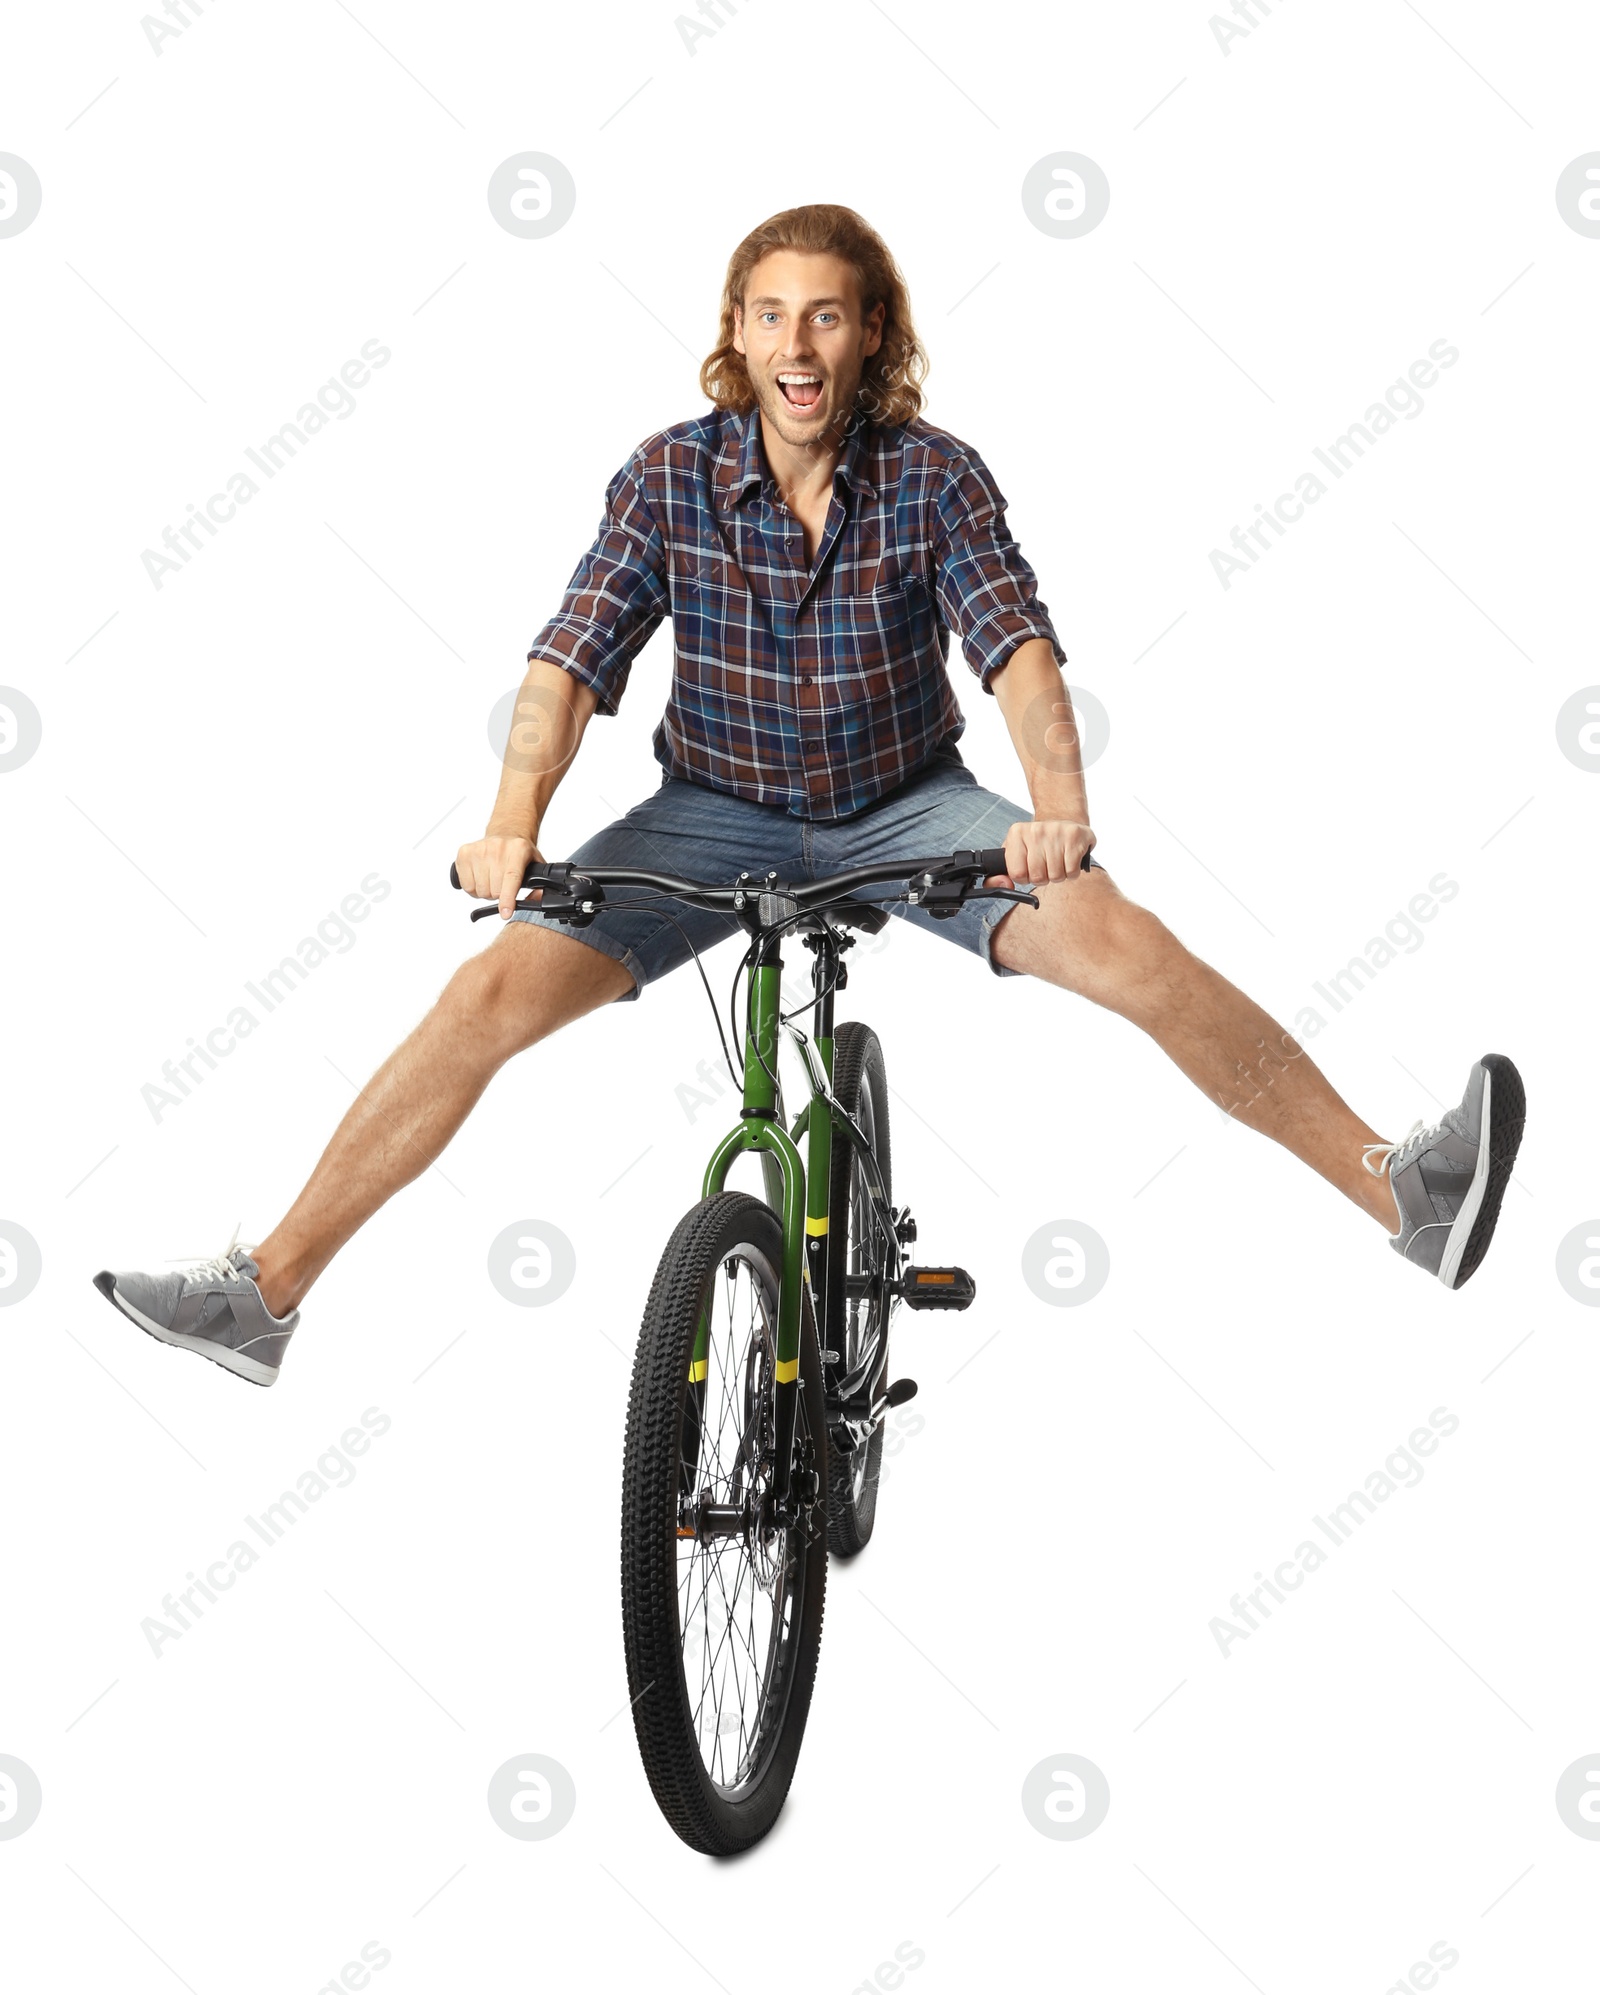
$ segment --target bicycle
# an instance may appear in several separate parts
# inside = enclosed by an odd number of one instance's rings
[[[946,919],[975,897],[1039,904],[1033,892],[982,885],[1007,870],[1002,848],[857,868],[808,883],[742,874],[729,886],[631,869],[531,863],[523,878],[541,913],[577,929],[605,909],[681,902],[729,913],[751,938],[729,994],[733,1024],[740,976],[746,979],[742,1078],[718,1033],[742,1102],[739,1120],[713,1151],[698,1201],[681,1219],[661,1256],[644,1313],[631,1381],[623,1469],[621,1585],[628,1686],[638,1746],[656,1802],[673,1830],[696,1851],[726,1856],[749,1848],[773,1827],[795,1774],[820,1648],[828,1555],[853,1558],[873,1536],[885,1415],[917,1392],[911,1379],[888,1383],[889,1328],[894,1309],[967,1309],[976,1287],[964,1269],[911,1265],[903,1257],[918,1235],[909,1207],[892,1206],[887,1084],[880,1041],[867,1025],[833,1020],[856,930],[876,935],[901,901]],[[813,955],[810,1036],[781,1011],[782,937],[797,932]],[[777,1066],[779,1026],[789,1033],[805,1070],[809,1097],[788,1128]],[[733,1161],[749,1150],[760,1156],[764,1199],[724,1188]],[[863,896],[894,881],[902,892]]]

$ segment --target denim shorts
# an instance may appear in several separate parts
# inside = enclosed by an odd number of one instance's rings
[[[870,864],[944,856],[956,850],[1001,846],[1013,823],[1033,821],[1034,812],[981,787],[952,743],[945,743],[927,767],[865,810],[842,820],[811,821],[664,774],[655,793],[566,855],[574,864],[646,869],[690,879],[731,884],[741,871],[801,882]],[[685,935],[699,952],[743,931],[731,916],[672,901],[667,904],[678,925],[656,910],[601,909],[589,926],[573,929],[531,910],[519,910],[510,918],[560,929],[624,964],[636,982],[618,1001],[635,999],[641,987],[690,961]],[[984,899],[941,921],[919,906],[888,904],[890,912],[982,957],[997,976],[1019,975],[993,961],[992,931],[1015,903]],[[896,890],[892,881],[861,891],[860,898]]]

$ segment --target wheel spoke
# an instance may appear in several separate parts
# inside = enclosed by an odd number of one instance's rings
[[[736,1248],[714,1274],[707,1294],[706,1377],[689,1388],[699,1394],[700,1421],[685,1420],[679,1484],[693,1502],[742,1507],[745,1526],[732,1535],[678,1541],[678,1606],[684,1680],[701,1761],[715,1784],[733,1792],[753,1777],[778,1728],[790,1669],[788,1651],[799,1635],[796,1591],[798,1550],[789,1531],[770,1527],[770,1473],[774,1436],[775,1293],[770,1276]]]

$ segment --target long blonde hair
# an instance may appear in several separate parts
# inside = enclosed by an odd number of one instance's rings
[[[731,255],[723,287],[717,345],[700,367],[700,388],[716,407],[743,415],[757,405],[744,358],[733,346],[736,309],[741,309],[750,272],[765,255],[778,250],[839,256],[856,270],[865,313],[881,302],[885,313],[879,350],[865,361],[856,408],[865,419],[888,427],[907,422],[920,414],[928,358],[914,328],[906,282],[892,254],[878,233],[854,210],[837,204],[813,204],[779,212],[750,232]]]

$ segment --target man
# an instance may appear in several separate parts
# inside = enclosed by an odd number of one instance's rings
[[[724,288],[719,343],[700,373],[713,410],[645,441],[611,482],[599,536],[534,645],[488,829],[456,855],[462,887],[499,905],[502,933],[458,970],[436,1005],[351,1107],[291,1210],[264,1242],[164,1276],[102,1272],[95,1283],[136,1324],[260,1384],[273,1383],[311,1283],[367,1218],[442,1152],[501,1064],[580,1015],[638,990],[735,929],[731,918],[675,906],[671,912],[608,910],[574,933],[517,899],[552,797],[595,712],[615,713],[634,657],[667,614],[674,620],[674,679],[654,747],[664,775],[655,793],[571,854],[575,860],[726,880],[743,871],[809,878],[878,860],[1004,845],[1008,882],[1032,883],[1040,906],[983,901],[938,924],[918,907],[905,917],[981,955],[997,975],[1032,974],[1139,1024],[1210,1098],[1281,1144],[1373,1216],[1402,1256],[1456,1288],[1474,1272],[1489,1243],[1521,1136],[1524,1090],[1510,1060],[1492,1054],[1473,1065],[1461,1105],[1390,1144],[1349,1109],[1291,1036],[1085,859],[1096,844],[1054,628],[1004,520],[1004,501],[976,452],[919,419],[925,363],[900,271],[880,238],[853,210],[824,204],[783,212],[757,228],[732,255]],[[1031,811],[978,786],[955,745],[965,725],[944,668],[952,628],[982,689],[997,699],[1023,770]]]

